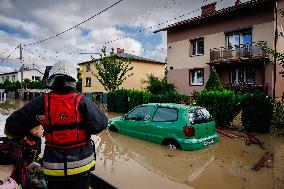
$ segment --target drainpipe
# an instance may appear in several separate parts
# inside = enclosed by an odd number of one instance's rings
[[[276,0],[274,8],[275,16],[275,29],[274,44],[274,49],[276,52],[277,44],[277,40],[278,36],[277,27],[278,20],[277,11],[277,2]],[[275,95],[276,79],[276,66],[277,62],[276,61],[276,57],[274,57],[274,82],[273,86],[274,84],[273,89],[273,97],[275,100]]]

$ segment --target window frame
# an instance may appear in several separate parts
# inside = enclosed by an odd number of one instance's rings
[[[242,45],[252,45],[253,37],[252,32],[252,28],[247,28],[245,29],[241,29],[228,32],[225,32],[226,48],[232,50],[237,50]],[[234,47],[229,45],[229,37],[231,36],[238,36],[239,40],[238,39],[238,44]],[[247,43],[245,44],[243,40],[244,40],[244,36],[250,34],[250,40],[251,40],[249,44]],[[237,49],[236,47],[237,45]]]
[[[196,68],[194,69],[189,69],[189,85],[192,86],[203,86],[204,84],[204,68]],[[192,80],[192,74],[197,71],[200,70],[203,72],[203,79],[202,83],[193,83]]]
[[[91,70],[91,66],[90,63],[86,63],[86,72],[89,72]]]
[[[255,68],[251,67],[252,68],[248,67],[238,67],[236,68],[231,68],[230,71],[230,82],[231,84],[235,84],[238,85],[242,83],[243,82],[239,82],[239,70],[242,69],[243,69],[244,75],[244,81],[242,81],[250,85],[255,85],[256,76],[256,72]],[[249,69],[253,69],[254,71],[254,82],[252,83],[247,82],[247,72]],[[233,72],[236,78],[236,83],[233,83]]]
[[[92,79],[91,77],[86,77],[85,83],[86,81],[85,86],[86,87],[91,87]],[[91,80],[90,81],[88,86],[88,84],[87,79]]]
[[[150,121],[153,113],[155,111],[155,107],[153,106],[145,106],[141,105],[143,106],[139,106],[131,110],[126,114],[125,113],[126,119],[126,120],[139,121]],[[135,119],[131,119],[128,117],[130,113],[131,113],[139,108],[144,108],[142,107],[152,108],[152,109],[147,120],[141,120]]]
[[[152,117],[151,121],[154,122],[167,122],[165,123],[169,122],[172,123],[177,121],[179,116],[179,110],[177,108],[167,107],[162,106],[158,106],[155,111]],[[167,121],[169,120],[165,121],[155,121],[153,120],[159,108],[171,109],[175,109],[177,112],[176,113],[177,117],[176,115],[176,120],[171,120]]]
[[[193,39],[190,40],[190,56],[203,56],[205,51],[204,39],[202,36],[201,38],[197,38]],[[200,55],[200,53],[198,53],[198,42],[201,41],[202,41],[203,47],[203,51]],[[194,48],[195,46],[195,50],[194,52]]]

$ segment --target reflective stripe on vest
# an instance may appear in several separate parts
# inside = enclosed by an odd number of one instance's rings
[[[69,169],[81,167],[91,162],[95,159],[94,152],[92,155],[84,159],[77,161],[71,162],[67,162],[67,169]],[[64,170],[64,163],[52,163],[44,161],[43,162],[43,167],[51,170]]]
[[[67,175],[73,175],[82,173],[87,171],[91,169],[95,164],[95,160],[94,160],[88,164],[81,167],[71,169],[67,169]],[[64,170],[55,170],[44,168],[44,174],[50,176],[65,176],[64,174]]]

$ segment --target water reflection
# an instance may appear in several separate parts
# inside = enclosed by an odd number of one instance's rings
[[[116,133],[107,131],[100,135],[101,139],[98,144],[97,151],[100,157],[103,167],[108,165],[107,161],[110,161],[113,173],[118,159],[125,161],[133,160],[139,164],[146,169],[156,174],[178,182],[184,183],[188,183],[192,181],[198,177],[204,170],[215,158],[213,151],[214,148],[212,148],[195,152],[186,152],[175,150],[168,149],[167,147],[132,138]]]

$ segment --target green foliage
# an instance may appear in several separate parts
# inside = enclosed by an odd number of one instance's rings
[[[146,90],[153,94],[160,94],[168,92],[176,92],[174,84],[170,83],[167,82],[167,78],[166,75],[163,79],[159,80],[159,78],[158,78],[151,74],[150,76],[149,74],[147,80],[146,80],[142,82],[147,84]]]
[[[178,103],[182,101],[187,101],[189,97],[185,95],[183,95],[173,92],[171,92],[163,94],[152,94],[149,92],[145,91],[133,90],[128,90],[122,89],[120,90],[116,90],[108,93],[107,100],[107,105],[108,111],[113,112],[120,112],[125,113],[129,111],[135,107],[139,105],[151,102],[154,103]]]
[[[26,84],[24,86],[29,89],[45,89],[46,87],[45,82],[40,80],[36,81],[27,81],[23,82]]]
[[[221,83],[220,79],[218,75],[215,71],[212,71],[206,84],[205,89],[205,90],[209,91],[216,90],[223,90],[223,87]]]
[[[108,111],[113,112],[120,112],[125,113],[134,108],[135,106],[150,102],[149,101],[150,95],[150,93],[149,92],[134,90],[128,90],[123,89],[119,90],[116,90],[108,93],[107,98],[107,105]]]
[[[150,97],[149,102],[154,103],[175,103],[186,102],[190,99],[189,98],[187,95],[183,95],[175,92],[167,92],[163,94],[152,94]]]
[[[238,113],[240,111],[240,107],[239,105],[241,96],[229,90],[216,91],[218,90],[212,91],[206,91],[205,89],[205,91],[197,93],[196,97],[196,101],[197,105],[207,108],[207,109],[212,115],[215,119],[216,123],[217,126],[222,127],[229,127],[234,118]]]
[[[245,130],[252,132],[257,132],[264,133],[269,132],[269,129],[273,113],[273,107],[272,100],[271,98],[266,96],[265,94],[260,92],[250,94],[248,93],[243,96],[241,101],[242,113],[242,122]]]
[[[280,129],[284,129],[284,106],[283,102],[275,101],[273,105],[274,106],[273,109],[273,115],[271,123],[271,127],[274,127]]]
[[[118,59],[116,55],[108,56],[106,53],[106,47],[103,47],[101,56],[101,60],[100,63],[95,63],[96,71],[97,69],[97,74],[93,73],[101,84],[105,87],[103,88],[108,91],[113,91],[118,89],[127,78],[133,75],[133,73],[129,73],[129,71],[133,70],[133,66],[131,64],[132,60],[130,57],[126,58]],[[114,50],[113,47],[111,53],[114,54]]]
[[[4,83],[0,84],[0,88],[3,89],[5,89],[6,92],[12,91],[16,91],[17,89],[21,89],[21,83],[19,81],[13,82],[8,81],[10,80],[5,80]],[[24,79],[23,86],[24,88],[33,89],[45,89],[46,87],[45,83],[44,82],[39,80],[37,81],[31,81],[27,79],[25,81]]]
[[[273,56],[278,62],[279,60],[279,63],[283,68],[284,69],[284,53],[280,53],[273,49],[269,48],[266,41],[264,42],[259,43],[260,48],[267,54],[269,54]],[[278,73],[282,75],[283,78],[284,76],[284,70],[283,69],[282,71]]]

